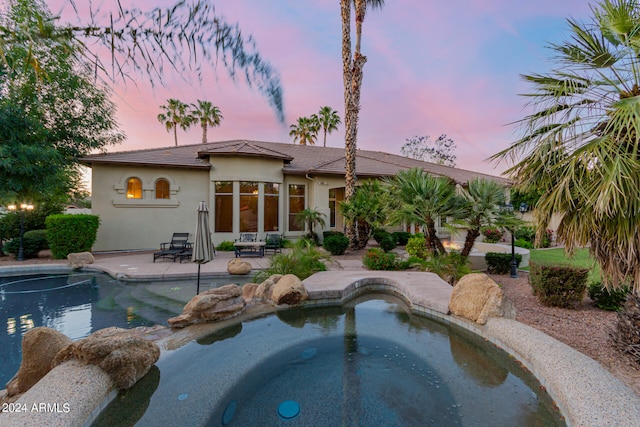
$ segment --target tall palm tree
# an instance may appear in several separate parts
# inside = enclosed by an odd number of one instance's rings
[[[391,212],[389,219],[392,224],[411,223],[423,227],[428,248],[435,253],[446,254],[446,250],[436,233],[436,219],[449,217],[460,218],[462,206],[456,194],[456,185],[447,178],[433,176],[418,168],[398,172],[394,178],[384,180],[389,189],[390,196],[393,200],[391,204],[397,208]]]
[[[178,146],[177,129],[179,127],[186,131],[192,125],[192,119],[189,112],[190,106],[176,99],[169,99],[167,105],[161,105],[160,108],[166,112],[158,114],[157,118],[165,127],[168,133],[172,128],[174,133],[175,145]]]
[[[319,111],[318,115],[314,115],[311,117],[318,121],[320,129],[321,127],[324,134],[323,145],[326,148],[326,143],[327,133],[331,133],[336,130],[341,121],[340,117],[337,111],[332,109],[330,106],[323,106]]]
[[[493,159],[509,159],[516,164],[507,171],[519,189],[543,190],[535,208],[538,230],[544,230],[552,214],[556,213],[561,218],[556,237],[570,253],[579,247],[588,245],[592,254],[600,265],[606,285],[615,287],[631,282],[636,294],[640,294],[640,160],[640,16],[638,0],[602,0],[592,6],[593,18],[588,24],[567,19],[572,34],[570,40],[558,45],[551,45],[558,66],[548,74],[534,74],[522,76],[533,87],[530,95],[532,113],[521,120],[522,136],[508,148],[494,155]]]
[[[512,225],[513,214],[504,211],[501,207],[505,204],[506,198],[505,192],[506,190],[503,185],[495,181],[477,178],[469,182],[467,188],[461,189],[460,193],[462,197],[466,202],[461,212],[462,218],[458,221],[467,228],[466,236],[464,246],[461,252],[461,256],[468,257],[472,249],[476,239],[480,236],[480,231],[481,227],[490,226],[501,226]]]
[[[314,145],[317,138],[318,129],[317,122],[310,118],[306,117],[300,117],[296,124],[291,125],[289,135],[293,137],[294,143],[298,142],[302,145]]]
[[[203,144],[207,142],[207,130],[209,126],[215,127],[216,126],[220,126],[223,116],[219,108],[215,106],[209,101],[198,100],[196,104],[191,104],[193,108],[191,115],[193,121],[199,122],[202,128],[202,142]]]
[[[367,8],[381,8],[384,4],[384,0],[341,0],[342,44],[343,80],[344,88],[345,118],[345,201],[349,200],[355,194],[356,176],[357,125],[360,106],[360,93],[363,75],[362,70],[367,58],[361,52],[362,27],[365,17]],[[352,56],[351,35],[351,8],[353,2],[355,10],[356,35],[355,52]],[[355,241],[355,229],[351,226],[347,226],[346,233],[353,245]]]

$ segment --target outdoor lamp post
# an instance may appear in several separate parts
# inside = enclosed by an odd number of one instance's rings
[[[17,261],[24,261],[24,212],[27,210],[33,210],[33,205],[23,203],[18,207],[21,215],[20,224],[20,240],[19,249],[17,257]],[[17,205],[8,205],[7,208],[11,211],[17,211],[18,209]]]
[[[515,255],[515,248],[514,227],[511,227],[510,231],[511,237],[511,267],[510,278],[518,278],[517,267],[517,263]],[[513,212],[514,209],[512,204],[509,203],[501,206],[501,210],[505,212]],[[520,209],[522,213],[522,204]]]

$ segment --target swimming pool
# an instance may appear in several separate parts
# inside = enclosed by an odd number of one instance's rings
[[[153,370],[130,390],[120,393],[95,422],[94,426],[111,425],[237,425],[329,426],[334,425],[490,425],[495,426],[564,425],[562,418],[535,378],[502,350],[459,328],[419,316],[410,315],[402,300],[386,295],[360,296],[343,307],[286,310],[277,314],[232,326],[173,351],[164,352]]]

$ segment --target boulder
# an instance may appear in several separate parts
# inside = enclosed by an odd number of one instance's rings
[[[242,286],[242,296],[246,304],[252,303],[254,299],[255,295],[256,292],[259,285],[255,283],[248,283]]]
[[[254,300],[266,302],[271,300],[272,289],[279,280],[283,276],[279,274],[274,274],[260,284],[256,290],[254,296]]]
[[[252,269],[251,263],[236,258],[230,260],[227,265],[227,272],[232,275],[246,275],[250,273]]]
[[[186,304],[181,315],[168,320],[170,326],[180,328],[196,323],[211,322],[226,319],[237,315],[241,313],[245,306],[245,302],[242,296],[242,288],[234,283],[217,288],[211,289],[197,295],[190,301]]]
[[[292,305],[300,303],[308,298],[308,294],[301,280],[296,276],[292,274],[288,274],[281,277],[271,288],[270,301],[277,305],[284,304]]]
[[[81,268],[88,264],[94,264],[94,259],[93,255],[89,252],[81,252],[79,253],[71,253],[67,255],[68,264],[70,268],[75,269]]]
[[[21,365],[17,373],[6,385],[8,396],[12,396],[17,394],[26,392],[52,369],[52,362],[58,352],[73,342],[68,337],[53,329],[45,327],[37,327],[26,332],[22,340],[22,360]]]
[[[504,298],[504,294],[498,285],[490,278],[486,274],[480,273],[469,274],[461,278],[452,291],[449,304],[449,309],[452,314],[457,315],[480,324],[486,324],[489,317],[514,317],[513,308]]]
[[[98,366],[109,375],[117,389],[126,389],[132,386],[147,373],[160,356],[160,349],[155,343],[141,337],[140,332],[114,327],[110,327],[95,332],[88,337],[70,344],[56,355],[51,366],[56,366],[68,360],[75,359],[85,364],[92,364]]]

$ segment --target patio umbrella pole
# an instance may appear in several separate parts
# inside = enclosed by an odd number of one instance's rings
[[[201,264],[198,263],[197,283],[197,295],[199,294],[200,276],[200,272]]]

